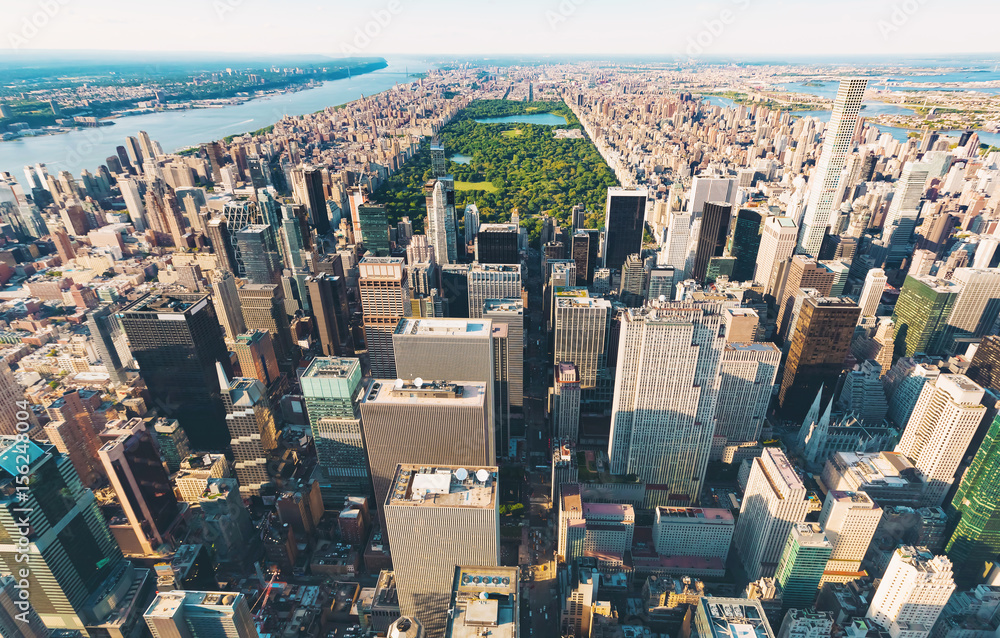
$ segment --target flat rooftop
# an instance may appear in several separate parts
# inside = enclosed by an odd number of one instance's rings
[[[351,374],[352,370],[359,367],[359,360],[354,358],[316,357],[305,370],[302,375],[303,378],[348,378]]]
[[[504,299],[487,299],[484,303],[484,312],[507,312],[523,314],[524,308],[522,299],[506,298]]]
[[[657,516],[661,519],[668,519],[671,523],[680,522],[687,522],[701,524],[712,523],[727,524],[732,525],[734,521],[734,517],[730,510],[723,508],[700,508],[666,507],[661,506],[657,508]]]
[[[454,611],[454,616],[449,618],[446,636],[450,638],[481,638],[486,635],[492,638],[516,638],[518,634],[518,569],[514,567],[466,567],[458,566],[454,582],[451,607]]]
[[[813,548],[832,547],[821,526],[815,523],[795,523],[792,528],[792,533],[800,547],[809,547]]]
[[[718,638],[773,638],[773,634],[763,612],[759,602],[746,599],[712,597],[701,597],[699,604],[701,608],[699,615],[703,611],[711,626],[712,636]]]
[[[485,338],[489,336],[488,326],[492,324],[490,320],[474,319],[428,318],[405,318],[400,320],[394,333],[398,335],[423,336],[466,336],[478,338]]]
[[[365,395],[364,402],[371,404],[400,404],[417,402],[428,405],[444,405],[456,407],[484,405],[486,390],[485,383],[480,382],[425,380],[419,378],[414,380],[392,379],[382,379],[374,380]]]
[[[726,344],[725,349],[733,351],[756,352],[760,352],[771,351],[780,352],[780,350],[775,344],[768,342],[734,342]]]
[[[184,591],[177,590],[157,594],[144,616],[158,618],[173,618],[180,608],[185,607],[187,612],[193,607],[222,607],[231,609],[242,595],[241,593],[222,592]]]
[[[189,294],[152,293],[143,297],[122,309],[119,313],[136,312],[145,312],[161,314],[176,313],[180,315],[205,300],[207,304],[208,295]]]
[[[423,507],[462,507],[491,509],[496,507],[497,466],[480,468],[453,466],[430,466],[410,464],[398,466],[387,501],[387,505]]]

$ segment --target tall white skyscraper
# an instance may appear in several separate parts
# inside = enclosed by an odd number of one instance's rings
[[[449,206],[443,180],[432,180],[425,185],[426,210],[426,234],[430,243],[434,246],[436,262],[443,265],[457,262],[457,253],[456,232],[454,216],[454,205]]]
[[[869,607],[867,617],[877,622],[887,629],[892,638],[927,638],[938,617],[955,589],[951,562],[945,556],[935,556],[924,547],[904,546],[896,549]]]
[[[721,330],[723,316],[709,304],[657,303],[645,308],[628,310],[622,317],[613,403],[609,455],[612,472],[619,474],[634,473],[647,482],[665,486],[659,493],[648,496],[652,505],[686,505],[698,501],[709,456],[715,425],[716,404],[720,381],[719,368],[725,338]]]
[[[968,337],[982,337],[991,330],[1000,312],[1000,269],[982,268],[956,268],[952,276],[952,280],[961,284],[962,288],[947,319],[946,328],[947,336],[943,342],[948,349],[954,338]]]
[[[884,270],[878,268],[868,270],[859,300],[859,306],[862,310],[859,320],[868,317],[875,317],[887,281],[887,277]]]
[[[964,375],[954,374],[941,374],[934,382],[925,384],[895,450],[911,459],[926,484],[923,500],[925,506],[940,506],[954,479],[956,471],[974,434],[986,411],[986,407],[981,404],[984,394],[984,389]]]
[[[522,288],[522,278],[520,265],[499,264],[484,264],[474,263],[468,272],[469,318],[484,318],[484,303],[489,299],[521,298]]]
[[[892,200],[883,225],[887,233],[889,228],[896,225],[904,218],[910,218],[915,221],[919,213],[920,203],[929,174],[929,166],[920,162],[907,162],[904,166],[900,178],[896,183]]]
[[[723,314],[726,319],[726,343],[720,361],[720,382],[716,414],[715,435],[726,436],[729,441],[738,442],[755,441],[759,438],[767,412],[781,357],[781,350],[772,343],[757,342],[753,339],[759,319],[755,311],[748,309],[726,309]]]
[[[754,459],[733,538],[735,547],[750,580],[773,576],[792,524],[804,521],[809,508],[805,487],[794,468],[780,449],[767,447],[759,458]]]
[[[864,78],[850,78],[842,80],[835,100],[832,115],[825,132],[823,149],[816,168],[809,181],[809,199],[801,227],[797,249],[801,253],[818,256],[826,229],[830,222],[840,186],[841,174],[845,166],[847,157],[850,152],[868,80]]]
[[[764,286],[767,294],[774,294],[773,288],[777,287],[777,282],[772,283],[776,265],[791,257],[794,251],[798,235],[798,229],[792,218],[771,216],[766,219],[763,226],[756,264],[754,278],[755,282]]]
[[[554,366],[564,362],[574,364],[580,388],[596,388],[599,379],[608,367],[607,356],[607,335],[611,318],[612,306],[609,300],[589,297],[586,291],[577,288],[557,292],[554,299]]]
[[[661,250],[658,260],[658,264],[672,266],[679,275],[680,281],[685,278],[685,266],[687,261],[690,236],[691,214],[683,211],[671,211],[665,244]]]
[[[831,575],[824,577],[824,581],[837,581],[835,574],[851,574],[859,571],[861,562],[865,555],[881,519],[883,511],[865,492],[857,492],[830,490],[827,495],[819,522],[834,548],[828,561],[825,571]]]
[[[692,178],[691,192],[688,204],[688,212],[691,216],[696,218],[701,216],[706,202],[724,202],[730,204],[735,204],[737,192],[737,179],[715,175],[699,175]]]
[[[238,287],[234,277],[231,272],[220,269],[216,271],[216,280],[212,283],[213,293],[212,298],[218,319],[225,332],[225,337],[228,341],[235,342],[237,337],[247,331],[245,320],[243,315],[238,293]]]

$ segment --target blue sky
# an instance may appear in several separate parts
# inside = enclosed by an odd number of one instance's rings
[[[347,53],[366,55],[434,54],[460,55],[561,53],[714,56],[771,56],[984,53],[997,50],[995,27],[1000,16],[1000,4],[993,0],[721,0],[712,1],[636,0],[282,0],[3,0],[0,49],[36,49],[157,50],[324,54],[339,57]]]

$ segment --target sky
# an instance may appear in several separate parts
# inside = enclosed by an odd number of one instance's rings
[[[1000,12],[997,0],[349,0],[4,0],[0,21],[0,54],[35,49],[308,54],[342,57],[346,55],[434,55],[553,54],[681,56],[788,57],[809,56],[988,53],[1000,50],[994,35]]]

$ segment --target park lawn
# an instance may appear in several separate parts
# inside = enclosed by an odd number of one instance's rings
[[[454,184],[456,190],[476,190],[490,192],[496,192],[497,190],[496,186],[490,182],[486,181],[469,182],[457,181]]]
[[[515,137],[523,135],[523,130],[519,128],[513,129],[502,131],[501,135],[505,137]]]

